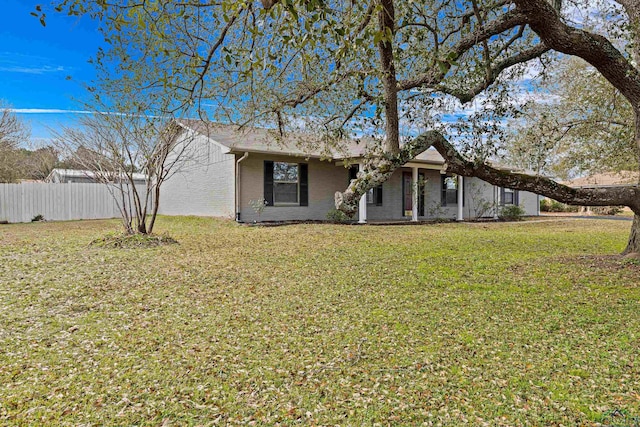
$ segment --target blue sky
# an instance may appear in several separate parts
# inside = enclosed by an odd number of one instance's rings
[[[47,24],[44,28],[37,18],[30,14],[38,3],[48,4],[47,0],[2,0],[3,12],[0,16],[0,98],[10,104],[19,117],[30,124],[32,132],[32,141],[35,145],[46,144],[51,136],[50,128],[57,129],[61,124],[72,125],[78,109],[82,108],[77,101],[87,97],[84,86],[95,78],[95,70],[88,60],[95,55],[99,46],[104,46],[103,36],[97,31],[98,24],[86,16],[81,18],[54,12],[50,7],[47,11]],[[445,122],[452,121],[469,112],[472,107],[468,106],[452,116],[443,118]]]
[[[19,117],[30,123],[33,143],[42,143],[51,136],[49,128],[55,128],[62,124],[70,124],[74,116],[71,112],[79,109],[76,99],[83,99],[86,95],[83,85],[90,82],[95,76],[94,68],[88,61],[103,43],[103,38],[97,30],[97,24],[87,17],[79,18],[56,13],[52,10],[47,11],[47,24],[44,28],[37,18],[30,15],[38,1],[34,0],[2,0],[3,12],[0,16],[0,98],[10,104],[16,111]]]

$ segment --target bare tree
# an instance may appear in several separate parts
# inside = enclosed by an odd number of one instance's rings
[[[78,126],[63,127],[56,135],[56,145],[65,155],[70,162],[82,168],[92,178],[108,187],[118,206],[125,234],[149,234],[153,231],[160,203],[160,190],[163,183],[187,161],[189,137],[181,138],[181,143],[176,146],[176,138],[186,131],[175,121],[170,119],[138,114],[96,112],[94,114],[82,116],[78,121]],[[145,186],[135,185],[141,178],[144,178]]]
[[[18,148],[20,144],[28,142],[30,135],[29,127],[15,115],[6,103],[0,101],[0,182],[13,182],[20,177],[19,163],[20,155]]]
[[[19,119],[7,104],[0,100],[0,146],[16,149],[20,143],[26,143],[30,136],[30,131],[28,126],[24,122]]]
[[[22,178],[38,180],[44,180],[51,172],[55,167],[61,167],[58,150],[51,146],[42,146],[38,148],[32,148],[29,150],[23,150],[23,154],[21,162]]]

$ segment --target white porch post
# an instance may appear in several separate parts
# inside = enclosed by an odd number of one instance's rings
[[[458,189],[457,196],[458,194],[457,206],[458,204],[457,215],[457,221],[462,221],[464,220],[463,213],[463,202],[464,198],[463,189],[464,188],[463,183],[463,177],[460,175],[458,175],[458,181],[457,185]]]
[[[499,187],[494,185],[493,189],[494,195],[494,219],[496,219],[496,221],[499,217],[498,213],[499,197]]]
[[[361,196],[359,203],[359,208],[358,223],[359,223],[363,224],[367,222],[367,195],[366,193]],[[364,168],[364,166],[361,162],[359,165],[359,169],[361,172]]]
[[[412,171],[412,215],[411,222],[418,222],[418,199],[419,201],[418,192],[419,188],[418,187],[418,168],[413,166]]]

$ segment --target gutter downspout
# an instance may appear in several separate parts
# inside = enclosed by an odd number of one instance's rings
[[[236,161],[235,174],[235,212],[236,210],[235,218],[236,222],[240,222],[240,167],[240,163],[244,160],[249,156],[249,152],[245,152],[243,156]]]

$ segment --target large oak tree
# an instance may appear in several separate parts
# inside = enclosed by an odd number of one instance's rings
[[[421,1],[376,0],[371,2],[331,0],[194,1],[190,2],[121,0],[117,2],[64,0],[58,9],[100,18],[111,48],[99,52],[95,60],[102,73],[98,91],[116,92],[123,87],[132,95],[143,97],[146,92],[160,92],[172,98],[172,110],[197,110],[203,117],[246,125],[265,124],[279,128],[283,133],[300,126],[322,137],[313,143],[336,144],[346,136],[372,136],[381,141],[358,176],[344,192],[336,194],[336,206],[348,213],[355,212],[360,195],[387,179],[397,168],[431,146],[445,158],[450,173],[478,177],[492,184],[541,194],[566,203],[590,205],[627,205],[635,215],[626,253],[640,253],[640,189],[634,187],[603,189],[572,189],[540,176],[532,176],[496,169],[486,163],[495,136],[500,134],[499,120],[509,113],[510,95],[526,64],[556,52],[581,58],[593,66],[629,102],[635,118],[636,157],[640,151],[640,73],[636,67],[638,54],[640,2],[633,0],[611,2],[628,24],[622,30],[626,50],[619,49],[604,36],[572,24],[566,8],[590,7],[576,2],[564,6],[561,0],[443,0]],[[443,107],[475,103],[476,113],[459,117],[455,123],[440,120]]]

